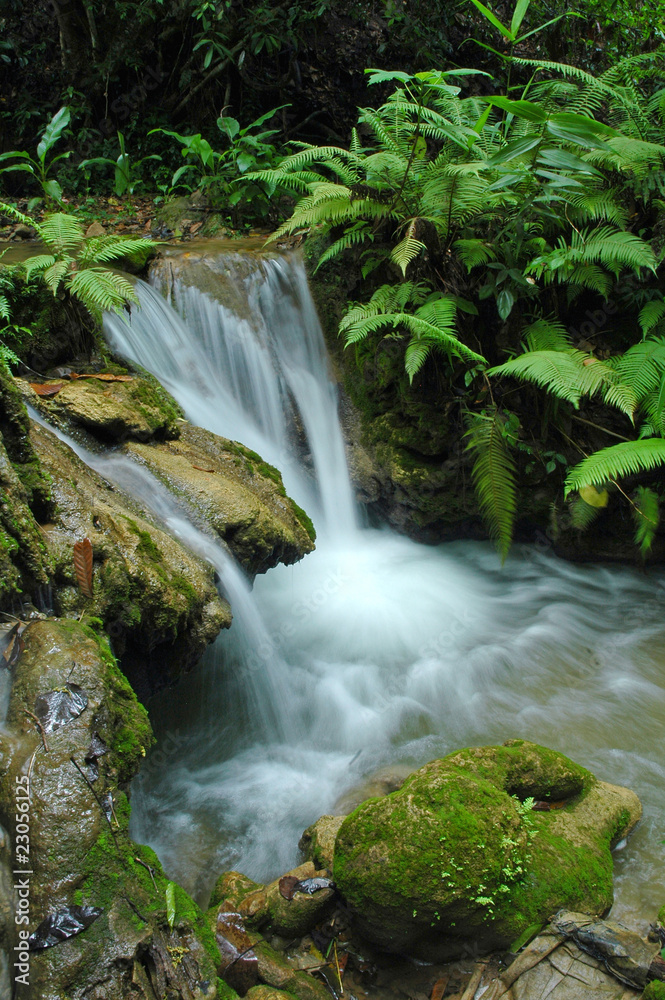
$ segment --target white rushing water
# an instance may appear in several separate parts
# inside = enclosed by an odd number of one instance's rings
[[[280,567],[257,579],[251,596],[240,580],[231,596],[235,622],[177,687],[154,698],[149,709],[160,742],[133,785],[132,836],[155,847],[168,873],[203,900],[219,872],[235,868],[259,880],[275,877],[296,862],[298,835],[318,816],[366,796],[370,777],[404,772],[460,747],[522,737],[562,750],[606,780],[634,787],[645,805],[645,819],[617,860],[617,914],[634,922],[652,918],[662,902],[665,827],[663,729],[665,718],[663,576],[613,568],[577,567],[556,559],[544,548],[518,547],[502,570],[490,546],[463,542],[427,548],[390,532],[358,528],[321,333],[298,258],[237,254],[193,255],[190,272],[176,256],[163,263],[154,280],[174,308],[154,289],[139,284],[142,307],[130,321],[110,316],[106,331],[113,346],[154,372],[180,402],[191,420],[252,447],[282,470],[289,493],[313,515],[319,534],[316,551],[294,567]],[[209,553],[228,591],[227,576],[238,572]],[[209,546],[209,538],[188,543]]]

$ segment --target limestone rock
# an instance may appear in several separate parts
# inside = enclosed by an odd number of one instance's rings
[[[55,598],[58,614],[78,616],[82,611],[102,619],[129,670],[133,665],[141,695],[172,680],[180,670],[192,665],[222,628],[231,625],[230,609],[217,593],[211,567],[147,518],[138,505],[86,466],[68,447],[42,426],[32,425],[31,438],[44,468],[51,477],[55,511],[50,522],[41,527],[54,567]],[[73,543],[86,537],[92,542],[94,560],[92,601],[84,597],[77,586],[73,562]]]
[[[335,839],[341,825],[344,820],[344,815],[335,816],[324,815],[304,831],[298,845],[306,860],[311,861],[316,867],[332,870],[334,853]]]
[[[214,940],[202,913],[178,886],[175,891],[176,914],[173,929],[168,928],[165,894],[168,882],[153,852],[128,840],[129,803],[119,787],[131,779],[152,739],[149,721],[107,647],[90,629],[72,620],[31,622],[22,634],[25,646],[16,666],[6,728],[0,741],[0,814],[13,832],[17,778],[30,786],[29,931],[33,931],[46,915],[71,904],[100,907],[103,912],[86,931],[55,947],[31,954],[29,987],[20,990],[27,1000],[80,1000],[88,998],[154,1000],[154,983],[159,983],[160,994],[213,1000],[216,958]],[[86,705],[76,717],[42,736],[28,712],[35,714],[37,696],[67,690],[66,684],[76,684],[85,695]],[[109,750],[97,759],[98,776],[91,775],[85,760],[94,737]],[[12,948],[16,942],[18,928],[14,926]]]
[[[400,790],[380,799],[370,799],[348,816],[337,832],[333,878],[355,912],[357,929],[379,947],[429,958],[454,956],[469,940],[481,948],[504,947],[523,931],[563,907],[600,915],[612,904],[612,845],[633,828],[642,813],[638,798],[631,791],[599,782],[592,774],[556,752],[516,739],[500,747],[471,748],[426,765],[408,778]],[[534,811],[522,800],[532,797],[543,801],[546,811]]]
[[[185,422],[178,440],[157,445],[128,442],[124,449],[141,461],[178,496],[188,504],[201,524],[210,528],[225,541],[244,568],[252,574],[263,572],[281,562],[287,565],[297,561],[314,548],[310,519],[287,497],[279,471],[264,463],[259,455],[236,443]]]

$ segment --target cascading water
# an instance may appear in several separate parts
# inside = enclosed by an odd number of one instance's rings
[[[298,258],[215,253],[167,257],[152,279],[170,301],[144,284],[137,286],[142,307],[127,321],[110,316],[106,329],[113,346],[154,372],[178,399],[190,419],[256,449],[283,472],[288,491],[312,514],[319,532],[318,550],[294,567],[279,567],[258,579],[238,623],[216,641],[195,671],[150,704],[160,746],[133,785],[132,835],[156,848],[168,872],[203,900],[219,871],[236,868],[259,880],[276,876],[295,862],[300,831],[382,768],[404,772],[458,747],[521,736],[560,749],[608,780],[635,788],[645,804],[645,819],[618,860],[616,913],[624,918],[651,917],[662,903],[664,806],[661,792],[665,771],[660,734],[665,717],[663,577],[614,569],[571,566],[536,548],[519,548],[502,570],[489,546],[461,542],[429,549],[388,532],[358,528],[321,334]],[[301,463],[304,435],[312,459]]]

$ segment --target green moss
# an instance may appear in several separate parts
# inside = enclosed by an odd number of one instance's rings
[[[642,995],[641,1000],[665,1000],[665,982],[653,981],[647,985]]]
[[[294,511],[298,519],[313,543],[316,539],[316,531],[313,523],[310,518],[304,510],[292,500],[291,501]]]

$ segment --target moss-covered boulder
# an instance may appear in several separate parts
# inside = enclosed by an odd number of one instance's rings
[[[307,515],[287,497],[279,471],[262,460],[260,456],[241,445],[185,422],[178,440],[157,444],[126,443],[125,450],[141,461],[176,495],[186,502],[203,527],[211,528],[229,547],[240,563],[251,574],[263,572],[279,563],[292,564],[314,549],[313,529]]]
[[[156,995],[212,1000],[216,995],[217,948],[204,915],[177,885],[171,891],[175,911],[169,922],[167,911],[167,880],[153,851],[131,842],[128,836],[129,804],[122,789],[135,773],[152,736],[147,716],[115,662],[107,645],[90,629],[74,621],[45,620],[30,624],[23,633],[24,648],[16,666],[6,726],[0,744],[0,822],[12,833],[16,868],[24,858],[29,888],[28,924],[13,927],[13,948],[21,928],[33,932],[46,916],[71,906],[97,907],[102,912],[84,932],[53,947],[29,953],[29,986],[20,988],[25,1000],[82,1000],[86,998],[153,1000]],[[28,788],[29,856],[16,837],[17,787]],[[55,701],[61,702],[58,726],[44,709]]]
[[[561,906],[598,915],[609,909],[613,900],[611,846],[630,831],[642,814],[638,798],[632,791],[602,783],[589,772],[557,752],[516,739],[500,747],[471,748],[430,763],[411,775],[399,790],[383,798],[368,800],[347,817],[336,836],[333,878],[354,911],[359,932],[386,950],[410,952],[427,958],[452,956],[470,941],[483,948],[506,946],[531,925],[542,923]]]
[[[229,627],[232,618],[228,604],[217,595],[212,567],[149,519],[139,505],[84,464],[67,445],[45,428],[33,424],[31,437],[43,467],[50,474],[55,508],[50,520],[41,527],[54,567],[54,598],[58,614],[76,616],[84,612],[102,620],[141,695],[173,680],[181,670],[192,666],[223,627]],[[93,577],[92,598],[84,596],[77,580],[73,555],[74,543],[88,537],[93,550]]]
[[[135,375],[107,376],[102,372],[99,377],[73,377],[51,398],[38,397],[25,383],[19,383],[25,398],[38,407],[49,421],[83,427],[103,441],[123,441],[129,439],[145,441],[155,438],[159,440],[177,438],[179,431],[177,422],[182,415],[177,405],[155,380],[148,380]]]

